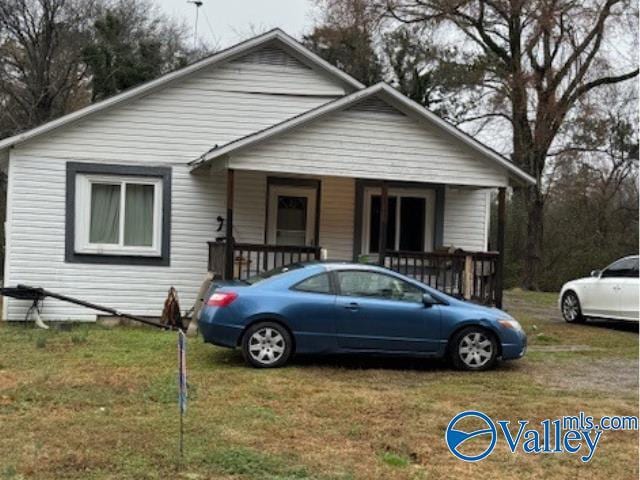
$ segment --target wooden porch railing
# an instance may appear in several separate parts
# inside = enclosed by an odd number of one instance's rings
[[[470,252],[458,251],[453,253],[445,252],[416,252],[386,251],[384,257],[384,264],[387,268],[408,276],[450,295],[489,305],[495,305],[499,304],[501,292],[498,291],[498,263],[500,254],[496,252]]]
[[[295,263],[321,259],[321,246],[296,246],[237,243],[233,242],[233,268],[232,275],[233,279],[243,280],[271,269]],[[209,271],[213,272],[220,278],[227,279],[225,264],[226,242],[222,241],[209,242],[209,261],[208,265]]]
[[[423,283],[450,295],[489,305],[500,305],[501,295],[498,279],[498,264],[500,256],[499,252],[422,252],[386,251],[384,257],[384,266],[392,270],[415,279]],[[314,246],[293,246],[234,243],[232,269],[230,275],[226,257],[227,246],[225,241],[209,242],[209,260],[208,267],[218,278],[244,280],[250,277],[269,270],[294,263],[321,259],[321,248]],[[378,254],[371,263],[378,264]]]

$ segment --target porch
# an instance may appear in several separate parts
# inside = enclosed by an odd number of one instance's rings
[[[341,235],[354,247],[349,251],[335,241],[336,233],[329,235],[327,221],[321,221],[321,209],[327,209],[326,180],[304,176],[282,177],[264,177],[264,205],[257,204],[257,200],[248,201],[247,179],[238,181],[237,174],[243,175],[248,172],[226,169],[226,214],[219,226],[220,236],[208,243],[208,267],[218,278],[243,280],[268,270],[298,262],[328,259],[378,264],[417,280],[450,295],[489,305],[502,306],[502,252],[504,243],[505,187],[498,188],[498,233],[494,251],[488,251],[488,212],[482,225],[485,231],[484,249],[461,248],[451,242],[452,234],[444,230],[454,230],[456,215],[449,215],[446,223],[444,217],[445,185],[353,179],[352,206],[331,206],[334,217],[340,217],[343,226],[349,224],[353,229]],[[235,219],[239,216],[243,225],[248,211],[259,218],[262,213],[263,230],[251,238],[264,241],[248,241],[251,237],[236,228]]]

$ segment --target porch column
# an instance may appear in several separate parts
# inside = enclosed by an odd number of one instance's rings
[[[382,181],[381,188],[379,234],[379,264],[384,266],[386,250],[386,238],[388,218],[388,185],[386,181]]]
[[[502,308],[503,300],[503,288],[505,236],[506,210],[506,188],[501,186],[498,190],[498,204],[497,227],[497,249],[499,254],[496,266],[496,308]]]
[[[234,255],[233,222],[234,185],[234,169],[227,169],[226,200],[226,224],[225,243],[226,247],[225,252],[225,258],[224,279],[233,279]]]

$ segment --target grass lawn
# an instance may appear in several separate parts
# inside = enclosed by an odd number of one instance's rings
[[[539,421],[585,411],[597,418],[603,415],[638,415],[638,327],[604,322],[569,326],[560,319],[554,295],[514,291],[507,294],[506,308],[523,323],[530,339],[530,351],[523,360],[501,364],[495,371],[474,374],[453,371],[440,362],[415,359],[346,358],[297,358],[292,366],[277,370],[257,370],[244,367],[240,353],[203,344],[200,338],[189,339],[188,364],[190,399],[187,414],[185,456],[181,468],[177,470],[176,334],[134,327],[77,326],[69,329],[35,330],[32,326],[0,325],[0,478],[62,479],[125,478],[356,479],[525,478],[638,479],[638,432],[604,432],[592,461],[584,465],[576,455],[512,455],[501,438],[493,454],[478,464],[467,464],[451,456],[442,438],[449,419],[462,410],[477,409],[496,419]]]

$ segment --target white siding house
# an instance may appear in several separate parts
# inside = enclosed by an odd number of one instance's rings
[[[33,285],[139,315],[159,316],[168,288],[176,287],[184,309],[191,305],[208,268],[212,268],[208,243],[230,234],[236,244],[311,246],[324,249],[330,258],[349,260],[374,252],[376,205],[384,191],[396,209],[392,250],[407,246],[425,253],[446,247],[476,252],[487,252],[490,193],[513,182],[532,182],[527,174],[383,84],[367,88],[308,51],[277,29],[224,51],[184,69],[20,135],[0,141],[0,161],[8,175],[4,286]],[[48,320],[94,321],[97,312],[47,299],[41,315]],[[22,321],[31,303],[5,298],[2,319]],[[100,217],[118,223],[110,240],[105,225],[95,219]],[[106,200],[120,202],[112,217],[102,211]],[[251,267],[251,261],[238,256],[230,261]],[[418,250],[415,231],[409,225],[419,219]]]

